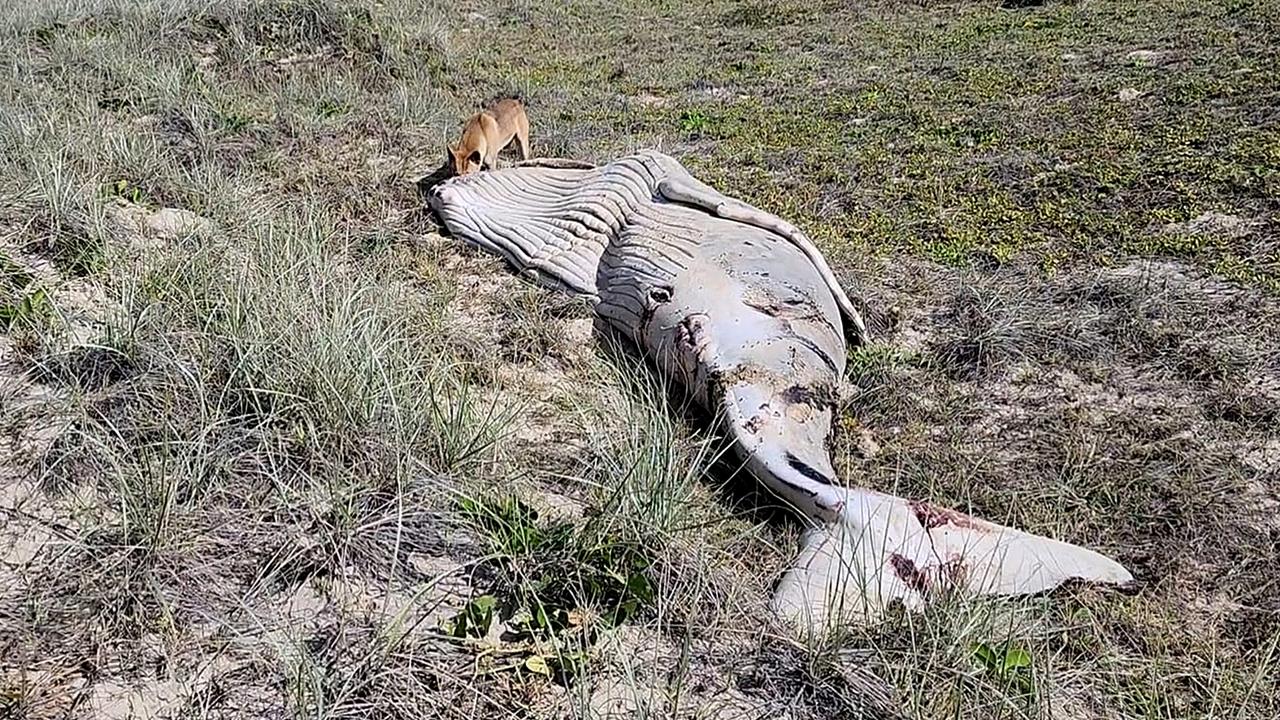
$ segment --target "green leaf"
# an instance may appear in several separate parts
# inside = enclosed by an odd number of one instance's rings
[[[1033,663],[1030,653],[1020,648],[1014,648],[1007,651],[1004,657],[1003,668],[1005,672],[1013,671],[1024,668],[1030,668]]]
[[[551,626],[551,619],[548,614],[545,606],[539,603],[534,613],[534,618],[536,621],[538,627],[542,629],[549,629]]]
[[[446,630],[452,637],[483,637],[488,631],[492,623],[497,601],[492,595],[484,595],[471,599],[463,609],[446,624]]]
[[[552,671],[545,658],[539,655],[533,655],[526,659],[524,664],[525,668],[534,673],[551,677]]]
[[[626,584],[627,591],[641,602],[647,602],[653,599],[653,588],[647,577],[642,574],[638,573],[630,576]]]
[[[46,292],[43,288],[38,288],[29,294],[23,297],[15,303],[0,305],[0,327],[10,329],[19,324],[28,324],[33,323],[39,319],[51,315],[51,305]]]
[[[556,665],[559,672],[571,676],[575,676],[583,672],[585,668],[587,658],[587,654],[581,651],[575,651],[571,652],[562,652],[556,660]]]
[[[1000,664],[994,651],[987,643],[975,643],[972,649],[974,656],[986,670],[994,670],[998,668]]]

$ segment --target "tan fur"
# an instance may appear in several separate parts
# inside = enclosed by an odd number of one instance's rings
[[[494,103],[490,108],[471,117],[465,125],[461,138],[457,144],[448,147],[448,162],[454,174],[461,175],[495,167],[498,153],[516,139],[522,159],[529,160],[529,124],[523,103],[519,99],[509,98]]]

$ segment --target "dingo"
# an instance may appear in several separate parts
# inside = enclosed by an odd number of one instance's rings
[[[454,174],[461,175],[495,167],[498,153],[512,142],[513,138],[517,141],[522,159],[527,160],[529,156],[529,125],[524,105],[519,97],[508,97],[495,102],[487,109],[469,118],[458,143],[448,147],[448,163]]]

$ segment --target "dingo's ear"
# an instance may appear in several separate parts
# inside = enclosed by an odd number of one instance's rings
[[[468,159],[469,161],[478,165],[482,165],[482,156],[479,150],[477,150],[472,152]]]
[[[456,154],[453,145],[446,144],[446,154],[445,156],[446,160],[446,164],[452,167],[454,166]]]

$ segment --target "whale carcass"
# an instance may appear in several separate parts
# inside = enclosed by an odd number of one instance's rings
[[[808,237],[784,220],[720,193],[694,178],[674,158],[649,150],[597,166],[554,159],[448,180],[431,190],[430,204],[452,235],[503,257],[518,271],[548,286],[591,298],[597,316],[636,345],[724,425],[743,464],[763,484],[809,521],[798,559],[780,580],[772,602],[776,613],[805,626],[874,619],[891,601],[915,610],[945,591],[1009,595],[1040,592],[1069,580],[1126,585],[1134,580],[1123,566],[1092,550],[984,521],[946,508],[839,483],[826,447],[846,360],[846,331],[860,344],[868,338],[863,320]]]

